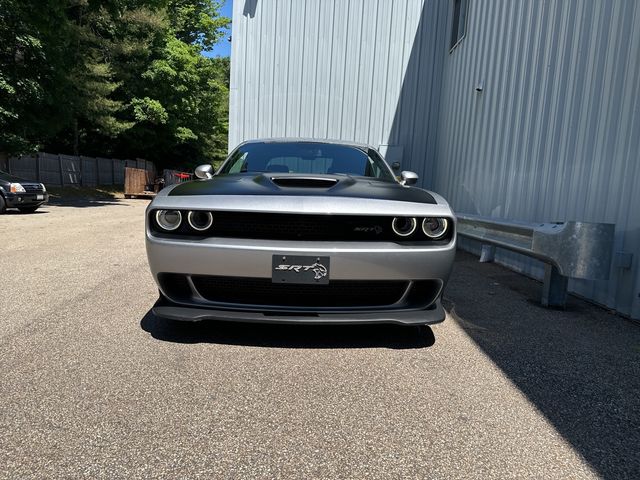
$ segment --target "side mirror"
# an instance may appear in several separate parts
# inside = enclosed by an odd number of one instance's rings
[[[205,164],[198,166],[195,170],[195,176],[200,179],[209,179],[213,177],[213,167],[209,164]]]
[[[418,176],[415,172],[407,171],[402,171],[400,176],[401,178],[401,183],[406,186],[413,185],[417,183],[419,177]]]

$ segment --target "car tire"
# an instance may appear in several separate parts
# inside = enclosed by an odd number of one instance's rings
[[[0,194],[0,214],[4,214],[6,211],[6,203],[2,194]]]
[[[27,213],[25,214],[34,213],[39,207],[37,206],[35,207],[18,207],[19,211],[22,213]]]

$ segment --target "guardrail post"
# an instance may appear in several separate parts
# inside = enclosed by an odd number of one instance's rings
[[[568,284],[568,278],[560,274],[559,270],[554,266],[547,264],[545,266],[545,271],[542,295],[542,305],[546,307],[559,307],[564,308],[566,304]]]
[[[494,261],[495,257],[496,247],[492,245],[483,244],[479,261],[481,263],[490,263]]]

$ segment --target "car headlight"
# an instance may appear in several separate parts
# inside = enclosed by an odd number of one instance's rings
[[[44,184],[40,184],[42,188],[43,192],[46,192],[47,191],[45,186]]]
[[[437,239],[442,238],[446,234],[448,227],[448,220],[445,218],[440,218],[428,217],[423,220],[422,225],[422,229],[424,234],[428,237],[432,239]]]
[[[177,229],[180,225],[182,221],[182,215],[180,211],[176,210],[157,210],[155,218],[158,226],[164,230],[168,231],[172,231]]]
[[[189,225],[195,230],[200,231],[204,231],[210,228],[213,222],[213,218],[211,213],[206,211],[189,211],[187,218]]]
[[[10,186],[10,191],[13,193],[25,193],[26,191],[23,186],[19,183],[11,183]]]
[[[416,230],[417,222],[415,218],[411,217],[395,217],[392,222],[392,229],[396,235],[403,237],[410,236]]]

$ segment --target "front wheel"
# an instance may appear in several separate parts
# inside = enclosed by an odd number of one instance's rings
[[[22,213],[34,213],[39,207],[37,206],[35,207],[18,207],[19,211]]]
[[[3,196],[0,193],[0,214],[4,214],[6,211],[6,203]]]

